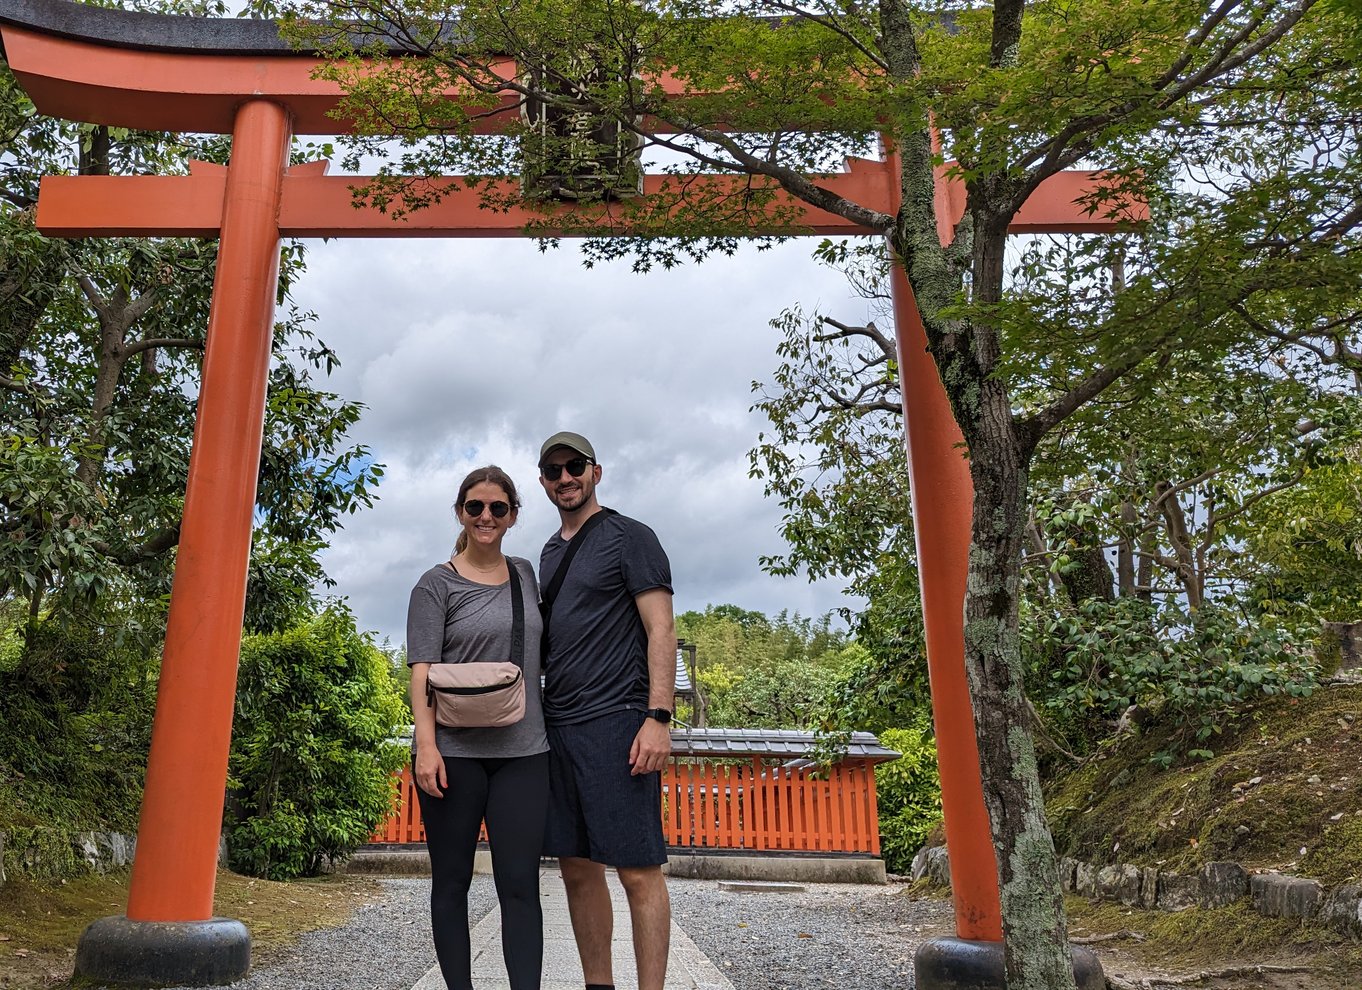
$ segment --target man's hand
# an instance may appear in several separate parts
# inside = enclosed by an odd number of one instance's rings
[[[631,746],[629,757],[632,775],[661,771],[671,755],[671,739],[669,726],[652,718],[646,718],[639,730]]]

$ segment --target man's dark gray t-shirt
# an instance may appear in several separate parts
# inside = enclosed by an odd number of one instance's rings
[[[548,650],[545,666],[544,713],[548,724],[571,724],[622,710],[648,708],[649,687],[646,634],[634,598],[654,588],[672,592],[669,561],[653,531],[637,520],[612,512],[585,535],[552,606],[547,634]],[[546,543],[540,559],[540,587],[549,586],[569,544],[556,532]]]

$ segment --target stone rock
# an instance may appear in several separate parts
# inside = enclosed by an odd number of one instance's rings
[[[1090,863],[1078,862],[1075,873],[1075,892],[1080,895],[1091,898],[1097,898],[1097,868]]]
[[[1201,896],[1201,877],[1184,875],[1171,872],[1161,872],[1158,877],[1157,886],[1156,904],[1159,909],[1172,912],[1184,910],[1199,905]]]
[[[1322,898],[1323,888],[1319,881],[1275,874],[1256,874],[1250,877],[1250,890],[1254,909],[1260,914],[1271,917],[1308,919],[1315,916],[1319,909]]]
[[[1060,885],[1062,890],[1066,892],[1074,892],[1076,888],[1076,877],[1079,861],[1071,857],[1060,857],[1058,864]]]
[[[1139,903],[1141,874],[1138,867],[1127,864],[1117,864],[1100,868],[1097,872],[1096,884],[1098,896],[1105,900],[1112,900],[1127,905],[1133,906]]]
[[[1319,910],[1318,920],[1340,931],[1354,936],[1362,934],[1362,884],[1355,883],[1337,885],[1327,893]]]
[[[72,838],[73,845],[78,856],[82,859],[92,871],[103,872],[103,858],[94,832],[83,832],[75,834]]]
[[[1147,910],[1157,909],[1158,885],[1160,873],[1157,867],[1145,867],[1140,869],[1139,897],[1138,906]]]
[[[1231,904],[1247,895],[1249,891],[1249,875],[1238,863],[1228,862],[1211,862],[1204,865],[1201,872],[1202,886],[1200,902],[1202,907],[1209,908],[1223,907]]]
[[[1333,655],[1321,658],[1327,661],[1337,659],[1337,672],[1341,674],[1357,673],[1362,670],[1362,622],[1324,622],[1324,636],[1320,647]]]
[[[77,833],[72,836],[72,846],[78,858],[83,859],[88,867],[94,872],[103,873],[112,868],[125,867],[132,862],[135,849],[135,837],[120,833],[91,831]]]
[[[927,875],[930,880],[942,886],[949,887],[951,882],[948,848],[940,846],[929,850],[927,861]]]
[[[129,866],[133,862],[136,845],[136,834],[130,835],[122,833],[107,833],[112,865],[119,867]]]
[[[931,848],[923,846],[914,856],[910,869],[910,879],[915,882],[920,880],[927,875],[928,855]]]

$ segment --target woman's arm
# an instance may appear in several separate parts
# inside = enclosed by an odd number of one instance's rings
[[[415,750],[414,773],[417,785],[430,796],[440,798],[448,785],[443,758],[439,753],[436,742],[434,709],[427,704],[426,691],[430,663],[416,663],[411,665],[410,696],[413,717]]]

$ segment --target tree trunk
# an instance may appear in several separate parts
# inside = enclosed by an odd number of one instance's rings
[[[1175,556],[1174,570],[1183,588],[1190,609],[1195,610],[1202,604],[1202,584],[1185,515],[1176,494],[1171,492],[1173,486],[1171,482],[1161,481],[1156,486],[1159,510],[1164,518],[1167,537]]]
[[[1071,600],[1076,604],[1087,599],[1096,598],[1109,602],[1114,600],[1112,570],[1101,547],[1090,542],[1086,542],[1074,552],[1074,559],[1077,566],[1069,573],[1062,575],[1062,582]],[[1085,538],[1093,534],[1084,533]]]
[[[118,384],[126,358],[125,351],[124,330],[121,319],[107,319],[101,314],[100,348],[97,357],[97,371],[89,426],[87,432],[87,449],[79,460],[75,474],[77,479],[91,489],[95,488],[105,463],[104,424],[113,406]]]
[[[974,493],[970,557],[965,602],[965,658],[971,687],[984,794],[997,856],[1008,990],[1074,990],[1076,985],[1052,834],[1048,826],[1024,688],[1018,628],[1022,559],[1027,521],[1027,480],[1033,442],[1023,440],[1013,416],[1011,398],[1004,379],[996,374],[1001,342],[996,328],[976,323],[962,336],[969,341],[968,372],[975,376],[971,389],[954,392],[953,404],[969,449]],[[983,206],[976,214],[973,272],[977,302],[988,308],[1002,295],[1004,255],[1010,210],[990,208],[1006,198],[1003,190],[979,190]]]
[[[1120,539],[1117,552],[1117,565],[1118,595],[1123,598],[1134,597],[1136,592],[1136,547],[1133,537],[1126,535]],[[1120,517],[1123,531],[1129,533],[1134,530],[1138,522],[1138,516],[1134,504],[1128,501],[1122,501],[1120,511]]]
[[[1007,394],[1000,385],[985,385],[978,427],[970,444],[972,476],[975,488],[971,554],[965,605],[965,651],[973,698],[985,799],[997,852],[1009,990],[1057,990],[1075,987],[1053,839],[1047,823],[1033,741],[1027,722],[1017,621],[1019,598],[1019,565],[1024,539],[1026,464],[1012,432]]]

